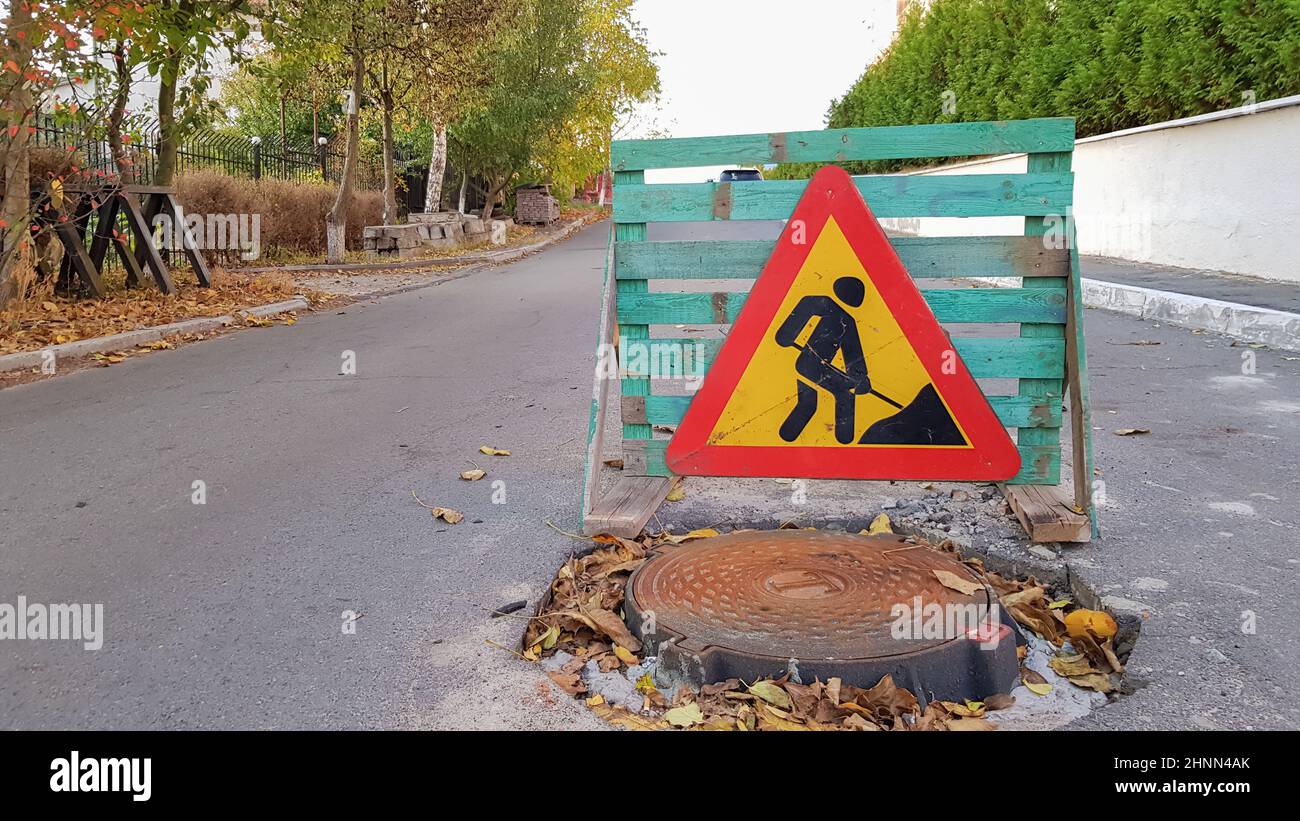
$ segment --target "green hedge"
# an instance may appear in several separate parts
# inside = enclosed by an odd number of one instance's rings
[[[1258,101],[1300,93],[1300,0],[936,0],[927,12],[911,8],[892,47],[830,108],[829,128],[1066,116],[1076,117],[1078,134],[1084,136],[1243,105],[1243,93],[1253,91]],[[900,163],[868,163],[853,169],[859,172],[897,169]],[[804,176],[808,169],[785,166],[775,176]],[[956,111],[944,112],[947,91]]]

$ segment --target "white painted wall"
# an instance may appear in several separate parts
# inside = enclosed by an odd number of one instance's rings
[[[1075,215],[1080,253],[1176,267],[1224,271],[1300,283],[1300,100],[1299,96],[1226,111],[1078,140],[1073,158]],[[1023,218],[882,219],[886,228],[928,236],[1022,234]],[[918,173],[933,174],[1024,173],[1027,161],[1024,154],[991,158]]]

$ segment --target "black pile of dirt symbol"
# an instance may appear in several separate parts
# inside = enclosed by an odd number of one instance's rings
[[[907,406],[894,415],[880,420],[870,426],[859,440],[859,444],[880,445],[967,445],[966,440],[932,384],[924,386]]]

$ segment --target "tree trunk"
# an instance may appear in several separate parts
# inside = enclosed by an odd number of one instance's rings
[[[175,105],[181,65],[181,52],[175,52],[165,60],[159,77],[158,112],[159,137],[155,169],[152,181],[153,185],[168,186],[173,184],[176,171],[179,137],[175,114]]]
[[[19,266],[30,265],[31,251],[28,228],[30,217],[30,186],[29,135],[27,129],[33,114],[33,99],[28,85],[15,76],[4,109],[3,120],[6,127],[0,139],[3,150],[4,182],[3,199],[0,203],[0,217],[4,221],[0,234],[3,238],[3,249],[0,253],[0,307],[16,294],[19,285],[14,275]],[[31,8],[25,3],[10,3],[10,14],[6,33],[6,54],[25,71],[31,62],[34,26]]]
[[[425,206],[425,213],[433,213],[440,210],[443,181],[446,172],[447,154],[447,133],[445,125],[437,129],[434,137],[426,189]]]
[[[126,42],[119,40],[114,43],[113,55],[116,83],[107,125],[107,136],[114,164],[118,171],[122,183],[128,184],[134,181],[135,171],[132,159],[125,147],[121,130],[128,103],[132,77],[127,63]]]
[[[458,213],[465,214],[469,175],[466,169],[462,174],[458,200]]]
[[[359,119],[358,114],[364,83],[364,55],[360,48],[354,47],[352,51],[352,97],[346,120],[347,138],[345,156],[340,183],[335,202],[328,213],[326,223],[327,262],[333,264],[343,263],[346,245],[347,212],[351,200],[359,152]]]
[[[496,181],[492,182],[488,192],[485,204],[482,211],[481,218],[486,222],[491,219],[497,198],[508,184],[513,175],[513,172],[500,176]]]
[[[396,184],[394,162],[393,111],[393,98],[391,92],[383,92],[381,96],[382,106],[382,144],[384,181],[382,222],[386,225],[396,225],[398,220],[398,213],[396,197]]]

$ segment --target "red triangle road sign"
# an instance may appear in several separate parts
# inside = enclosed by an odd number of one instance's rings
[[[811,478],[999,481],[1013,477],[1020,468],[1019,452],[912,280],[847,172],[834,166],[820,169],[810,182],[667,449],[666,465],[677,474]]]

